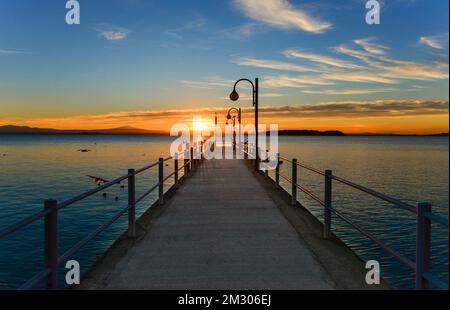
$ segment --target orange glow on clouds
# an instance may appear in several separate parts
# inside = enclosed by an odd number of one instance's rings
[[[448,132],[449,122],[448,101],[428,101],[408,100],[398,101],[389,100],[385,101],[337,102],[328,102],[323,104],[273,107],[268,106],[260,108],[260,124],[278,124],[280,130],[287,129],[337,130],[347,133],[388,133],[411,134],[431,134]],[[173,124],[180,123],[186,123],[192,129],[204,129],[214,124],[214,116],[217,111],[219,125],[225,125],[227,108],[203,108],[201,109],[193,109],[157,111],[141,111],[123,112],[94,115],[47,118],[37,118],[14,120],[0,119],[0,125],[8,124],[43,128],[66,129],[105,129],[126,126],[161,132],[168,132]],[[254,123],[254,112],[253,108],[245,107],[242,112],[243,124]],[[193,118],[201,116],[201,120]]]

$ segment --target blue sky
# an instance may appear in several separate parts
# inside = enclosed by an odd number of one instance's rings
[[[412,99],[429,100],[448,100],[448,0],[382,0],[381,25],[366,25],[365,20],[365,0],[305,1],[295,0],[274,0],[268,1],[246,0],[219,1],[183,0],[154,1],[150,0],[81,0],[81,25],[65,24],[65,0],[0,0],[0,120],[39,117],[56,117],[129,111],[193,108],[206,106],[219,107],[228,105],[226,98],[233,81],[241,77],[261,77],[261,103],[272,106],[318,104],[323,102]]]

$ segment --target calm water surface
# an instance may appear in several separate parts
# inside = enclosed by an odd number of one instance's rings
[[[156,136],[0,136],[0,227],[3,228],[43,208],[43,199],[53,198],[61,201],[96,186],[86,175],[94,175],[109,179],[125,174],[128,168],[139,168],[155,161],[161,156],[169,156],[169,144],[173,138]],[[292,158],[321,169],[332,169],[335,174],[413,204],[420,200],[432,202],[434,211],[448,216],[449,146],[448,137],[280,137],[280,151],[285,157]],[[413,216],[407,212],[345,186],[333,183],[333,206],[383,240],[414,260],[415,221]],[[44,231],[41,220],[14,234],[0,240],[0,289],[11,289],[17,287],[43,268],[42,236]],[[59,250],[61,254],[82,238],[109,219],[127,203],[127,189],[117,186],[106,190],[106,198],[100,193],[64,209],[60,212],[60,231]],[[345,224],[333,217],[333,231],[365,260],[376,259],[381,262],[381,274],[397,288],[412,288],[413,273]],[[84,273],[95,260],[127,227],[127,220],[125,216],[97,238],[89,243],[72,258],[79,261]],[[433,224],[432,269],[444,279],[448,277],[448,230]],[[300,169],[299,173],[300,183],[305,185],[318,195],[323,196],[323,177]],[[137,177],[137,195],[156,183],[157,173],[154,169]],[[299,192],[298,197],[301,203],[321,220],[323,211],[317,204]],[[141,215],[156,198],[154,193],[137,206],[137,215]],[[284,163],[281,170],[286,175],[290,175],[290,164]],[[82,153],[78,149],[91,149],[92,152]],[[167,169],[172,170],[174,164],[170,161]],[[172,180],[168,180],[166,188],[171,185]]]

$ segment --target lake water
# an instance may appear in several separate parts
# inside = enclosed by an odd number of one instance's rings
[[[110,179],[126,174],[128,168],[139,168],[155,161],[162,156],[168,156],[171,137],[155,136],[0,136],[0,228],[4,228],[42,209],[44,199],[54,198],[62,201],[96,186],[86,175],[93,175]],[[282,155],[321,169],[332,169],[334,174],[413,204],[419,201],[427,201],[433,203],[433,210],[448,217],[449,181],[449,137],[280,137],[280,151]],[[379,238],[414,260],[415,246],[415,219],[410,213],[347,187],[333,182],[333,206]],[[41,220],[7,237],[0,239],[0,289],[11,289],[16,288],[43,268],[43,224]],[[60,211],[59,234],[59,254],[63,253],[82,238],[109,219],[127,204],[127,191],[119,186],[106,190],[107,196],[103,197],[102,192]],[[364,260],[375,259],[381,263],[381,275],[397,288],[412,288],[413,273],[346,224],[333,217],[333,231]],[[79,261],[84,272],[104,250],[108,248],[127,227],[126,215],[72,257]],[[444,279],[448,278],[448,229],[433,224],[432,247],[432,271]],[[299,173],[300,183],[323,197],[323,177],[300,168]],[[157,169],[152,170],[137,176],[137,196],[156,183]],[[313,201],[299,192],[298,200],[321,220],[323,210]],[[137,216],[141,215],[150,204],[156,200],[155,192],[137,206]],[[287,162],[282,165],[281,172],[290,176],[290,166]],[[170,160],[167,169],[173,170],[173,164]],[[91,149],[86,154],[78,149]],[[166,190],[173,180],[167,180]],[[282,183],[288,190],[289,184]]]

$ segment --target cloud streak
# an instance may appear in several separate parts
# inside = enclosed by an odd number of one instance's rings
[[[279,115],[286,117],[300,118],[323,117],[329,118],[338,117],[388,117],[436,115],[448,114],[449,110],[449,101],[443,101],[407,100],[375,100],[373,101],[355,101],[333,102],[328,102],[317,104],[294,106],[272,107],[262,107],[260,111],[266,116],[269,114],[274,116]]]
[[[352,83],[399,85],[404,80],[430,81],[448,79],[448,61],[436,61],[424,63],[394,59],[388,55],[389,47],[376,43],[374,38],[361,38],[353,40],[351,46],[341,45],[331,48],[335,53],[355,59],[351,61],[339,57],[329,56],[293,49],[287,49],[282,54],[287,58],[301,61],[301,63],[290,63],[272,60],[266,60],[249,57],[231,60],[239,65],[303,74],[295,76],[287,74],[275,76],[263,76],[262,85],[269,88],[304,88],[311,85],[330,85]],[[360,91],[356,91],[352,94],[360,94]]]
[[[95,28],[95,29],[99,35],[101,37],[109,41],[121,41],[125,39],[128,35],[130,31],[128,29],[107,24],[98,24]]]
[[[299,29],[307,32],[316,33],[322,33],[331,28],[332,24],[328,22],[322,21],[316,18],[312,17],[304,11],[296,8],[286,0],[272,0],[268,1],[256,0],[234,0],[235,7],[241,11],[247,16],[252,19],[258,21],[276,28],[289,29]]]
[[[309,53],[297,50],[294,50],[290,49],[292,50],[287,50],[283,52],[284,55],[289,58],[298,58],[305,59],[310,61],[327,65],[340,68],[361,68],[361,66],[354,64],[350,62],[317,54]]]
[[[268,60],[259,59],[248,57],[236,59],[232,61],[239,65],[244,66],[248,66],[262,68],[278,70],[282,71],[301,72],[320,72],[319,70],[314,68],[283,62]]]
[[[9,55],[14,55],[25,54],[25,51],[21,50],[13,49],[0,49],[0,54]]]
[[[354,40],[354,43],[360,46],[367,52],[371,54],[378,55],[384,55],[386,50],[388,49],[387,47],[379,44],[373,43],[374,38],[367,38],[365,39],[358,39]]]
[[[167,30],[164,32],[167,36],[168,35],[172,36],[176,38],[182,38],[182,33],[187,31],[201,29],[207,24],[207,20],[205,18],[201,17],[197,17],[197,18],[177,28]]]
[[[419,39],[418,43],[436,49],[444,49],[446,44],[447,46],[448,44],[448,32],[446,35],[426,36],[424,36]]]
[[[317,90],[303,90],[300,92],[307,94],[328,95],[361,95],[366,94],[383,93],[387,93],[399,91],[406,91],[404,90],[397,89],[391,88],[385,88],[381,89],[347,89],[337,90],[333,89]],[[417,91],[420,89],[409,89],[412,90]]]

